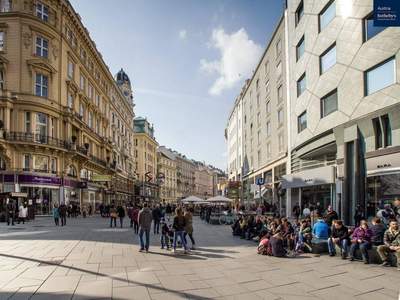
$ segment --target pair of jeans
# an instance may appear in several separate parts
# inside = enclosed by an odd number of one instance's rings
[[[169,249],[169,236],[168,238],[167,234],[162,234],[161,237],[161,248],[164,249],[164,247],[168,247],[166,248]]]
[[[113,223],[114,223],[114,227],[116,227],[116,217],[110,217],[110,226],[111,228]]]
[[[368,253],[368,249],[372,248],[371,247],[371,245],[369,242],[365,241],[361,243],[356,242],[351,244],[350,249],[350,257],[353,258],[354,258],[355,252],[357,249],[360,249],[361,254],[364,261],[369,261]]]
[[[175,231],[174,236],[173,247],[174,251],[176,249],[176,245],[178,237],[180,238],[182,245],[183,246],[185,250],[187,250],[187,246],[184,238],[184,231]]]
[[[124,217],[120,217],[120,227],[122,228],[123,227],[123,223]]]
[[[55,224],[57,226],[59,226],[59,218],[54,218]]]
[[[195,241],[193,237],[193,233],[188,233],[184,232],[184,236],[185,244],[189,244],[187,242],[186,236],[188,235],[191,241],[193,247],[195,245]]]
[[[142,250],[146,249],[147,250],[149,249],[150,231],[150,229],[145,229],[141,228],[139,229],[139,233],[140,249]],[[144,243],[143,236],[145,233],[145,241]]]
[[[139,231],[139,225],[137,221],[134,221],[134,231],[137,235]]]
[[[158,220],[154,220],[154,234],[159,234],[160,221]]]
[[[348,241],[347,239],[343,239],[337,243],[341,250],[341,253],[343,256],[347,256],[348,246]],[[335,243],[333,238],[329,238],[328,241],[328,246],[329,254],[336,254]]]
[[[62,215],[60,216],[61,220],[61,226],[66,226],[66,216],[64,215]]]

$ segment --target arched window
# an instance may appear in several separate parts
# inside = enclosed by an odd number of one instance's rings
[[[80,171],[80,175],[81,179],[88,179],[88,171],[87,169],[83,169]]]
[[[74,166],[73,165],[69,165],[71,166],[68,166],[67,173],[67,175],[73,177],[77,177],[77,172]]]
[[[2,157],[0,157],[0,170],[6,170],[6,162],[4,158]]]

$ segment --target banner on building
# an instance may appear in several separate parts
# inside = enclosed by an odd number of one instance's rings
[[[374,0],[374,13],[373,11],[374,19],[374,26],[380,27],[381,26],[387,27],[390,26],[400,26],[400,0]]]
[[[107,175],[93,174],[92,177],[92,181],[95,182],[108,182],[112,181],[112,177],[111,175]]]

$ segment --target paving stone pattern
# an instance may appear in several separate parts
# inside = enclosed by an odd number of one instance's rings
[[[152,299],[156,300],[183,299],[364,299],[399,299],[400,272],[393,268],[385,268],[375,265],[365,265],[359,262],[352,263],[340,259],[323,256],[304,255],[297,258],[278,258],[256,255],[256,243],[238,239],[231,235],[230,227],[205,224],[198,219],[194,220],[194,234],[199,248],[188,256],[181,253],[176,254],[160,249],[159,236],[152,235],[152,245],[149,253],[138,253],[138,238],[130,228],[109,228],[108,220],[97,217],[82,219],[67,219],[68,227],[54,227],[51,218],[38,219],[27,224],[10,227],[0,224],[0,299]]]

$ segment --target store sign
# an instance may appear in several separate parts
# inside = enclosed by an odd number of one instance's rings
[[[21,174],[23,175],[18,175],[18,182],[21,184],[35,184],[54,185],[61,185],[61,178],[57,177],[48,177],[31,175]]]
[[[4,177],[4,182],[13,183],[15,182],[15,175],[13,174],[5,174]]]
[[[375,175],[384,174],[385,172],[400,171],[400,155],[399,153],[395,153],[393,154],[392,154],[381,156],[374,157],[366,159],[367,174],[370,175]]]
[[[400,0],[374,0],[374,26],[380,26],[384,27],[391,26],[400,26]]]
[[[79,188],[80,186],[80,182],[78,181],[66,178],[64,178],[63,181],[63,185],[66,187]]]
[[[331,184],[335,183],[335,168],[331,166],[316,168],[293,174],[287,175],[282,176],[282,189],[295,188],[327,184]]]
[[[94,182],[108,182],[112,181],[112,177],[111,175],[107,175],[93,174],[91,180]]]

